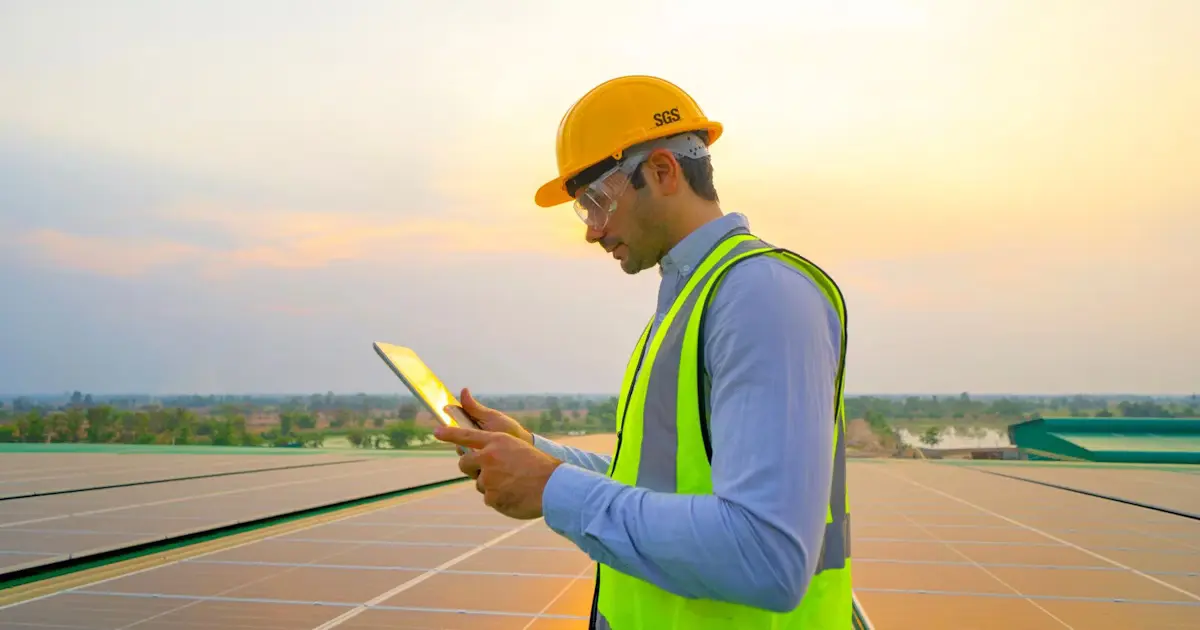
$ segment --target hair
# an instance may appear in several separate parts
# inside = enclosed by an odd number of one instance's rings
[[[688,184],[695,193],[707,201],[719,201],[713,179],[713,169],[710,156],[691,158],[675,155]],[[563,183],[568,194],[573,198],[581,187],[617,164],[617,160],[610,156],[584,169]],[[638,164],[630,179],[635,190],[639,190],[646,185],[640,168],[642,164]],[[707,144],[708,140],[708,132],[703,130],[695,130],[687,133],[695,133]]]
[[[683,157],[676,155],[674,157],[679,163],[685,179],[692,190],[699,196],[708,201],[719,201],[714,182],[711,156],[696,158]],[[633,171],[630,181],[635,190],[639,190],[646,184],[639,164],[637,169]],[[708,140],[706,131],[694,131],[706,142]]]

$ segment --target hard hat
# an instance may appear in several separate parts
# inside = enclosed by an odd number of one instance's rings
[[[660,78],[642,75],[633,75],[611,79],[595,87],[574,103],[561,120],[557,133],[556,147],[558,176],[540,187],[535,194],[535,203],[542,207],[549,207],[573,200],[566,187],[566,182],[586,169],[608,158],[619,160],[626,148],[653,139],[691,131],[706,131],[708,145],[717,140],[723,129],[720,123],[709,120],[693,98],[676,85]]]

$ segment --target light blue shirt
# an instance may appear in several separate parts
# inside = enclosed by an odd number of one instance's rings
[[[840,347],[840,324],[836,312],[812,281],[787,264],[769,257],[753,257],[733,267],[713,299],[704,337],[706,366],[712,379],[710,423],[714,495],[702,496],[656,492],[619,483],[605,476],[611,457],[568,447],[535,435],[538,448],[564,461],[552,475],[543,493],[543,515],[549,527],[578,545],[591,559],[685,597],[727,601],[780,612],[796,607],[811,581],[822,543],[831,482],[834,394]],[[657,312],[660,320],[706,252],[730,230],[749,227],[742,214],[723,215],[684,238],[660,263],[661,278]]]

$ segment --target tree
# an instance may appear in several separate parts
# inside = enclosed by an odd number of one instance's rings
[[[295,423],[298,428],[302,430],[310,430],[315,429],[317,421],[315,416],[310,413],[300,412],[296,412],[295,416]]]
[[[391,449],[403,449],[408,448],[413,441],[422,440],[429,432],[426,428],[416,426],[415,420],[405,420],[388,425],[384,433]]]
[[[115,411],[109,404],[101,406],[88,408],[85,413],[87,420],[87,441],[93,443],[108,443],[115,437]]]
[[[299,437],[303,446],[309,448],[319,448],[323,446],[325,436],[323,432],[314,432],[303,432]]]
[[[539,416],[538,432],[545,433],[549,433],[553,431],[555,427],[555,422],[549,412],[544,410]]]
[[[35,408],[31,410],[23,417],[18,420],[17,425],[18,432],[20,433],[22,442],[33,443],[42,442],[46,442],[46,423],[41,410]]]
[[[285,412],[280,415],[280,433],[281,437],[285,437],[291,434],[295,420],[294,412]]]
[[[941,440],[942,427],[933,426],[928,428],[920,437],[920,441],[930,447],[936,446]]]

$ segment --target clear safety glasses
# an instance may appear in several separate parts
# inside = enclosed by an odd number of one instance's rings
[[[647,154],[639,153],[625,158],[621,163],[607,171],[587,186],[577,193],[574,203],[574,210],[581,220],[592,229],[601,230],[606,226],[610,216],[615,211],[618,200],[630,182],[630,176],[641,164]]]
[[[654,140],[631,147],[628,155],[624,157],[620,163],[606,172],[576,194],[574,204],[575,212],[586,225],[596,230],[603,230],[617,206],[617,201],[629,185],[631,175],[654,150],[664,149],[670,152],[678,158],[700,158],[710,155],[705,140],[695,133],[688,132]]]

